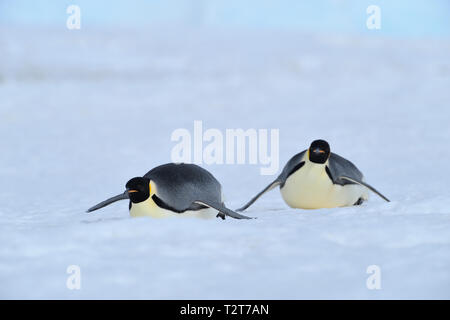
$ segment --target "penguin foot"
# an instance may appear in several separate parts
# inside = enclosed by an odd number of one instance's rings
[[[362,197],[358,199],[354,204],[355,205],[361,205],[364,201],[364,200]]]
[[[225,220],[225,214],[224,214],[220,212],[216,215],[216,218],[222,218],[220,219]]]

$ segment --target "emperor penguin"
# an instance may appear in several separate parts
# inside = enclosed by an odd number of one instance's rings
[[[126,184],[126,190],[122,193],[106,200],[88,209],[87,212],[91,212],[106,206],[119,200],[129,200],[129,212],[132,217],[147,216],[155,218],[160,218],[174,216],[206,218],[219,217],[223,219],[227,216],[237,219],[251,219],[251,218],[237,213],[225,207],[222,197],[222,188],[220,184],[210,172],[196,165],[180,163],[181,164],[168,163],[154,168],[147,173],[142,177],[136,177],[129,180]]]
[[[264,189],[237,211],[242,211],[246,209],[256,201],[260,196],[278,186],[280,187],[281,194],[285,202],[292,208],[312,209],[342,207],[346,206],[359,205],[368,199],[368,190],[370,190],[389,202],[389,200],[374,188],[365,182],[363,175],[353,163],[346,159],[334,153],[330,152],[330,146],[325,140],[316,140],[311,143],[310,148],[297,154],[290,159],[283,169],[280,175]]]

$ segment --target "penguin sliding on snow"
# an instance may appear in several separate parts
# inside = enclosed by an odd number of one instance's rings
[[[129,207],[130,215],[134,217],[143,216],[148,216],[158,218],[172,216],[191,216],[203,218],[210,218],[216,216],[223,219],[227,216],[237,219],[252,219],[246,216],[241,215],[225,207],[222,198],[222,192],[220,183],[206,170],[194,164],[179,164],[169,163],[154,168],[142,177],[137,177],[133,178],[127,182],[125,192],[104,201],[87,210],[88,213],[106,206],[116,201],[129,199]]]
[[[389,200],[374,188],[368,184],[364,182],[363,175],[354,164],[334,153],[330,152],[329,144],[323,140],[314,140],[308,150],[303,151],[290,159],[283,169],[281,173],[275,180],[237,211],[242,211],[246,209],[256,201],[260,196],[278,186],[279,186],[284,201],[292,208],[312,209],[342,207],[346,206],[359,205],[368,199],[368,190],[370,190],[389,202]]]

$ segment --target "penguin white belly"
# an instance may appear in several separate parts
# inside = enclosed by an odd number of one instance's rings
[[[362,186],[355,184],[349,184],[344,186],[333,184],[326,172],[325,167],[326,164],[316,164],[309,161],[306,161],[303,167],[298,170],[288,177],[281,191],[282,197],[289,206],[295,208],[309,209],[330,208],[354,205],[360,197],[367,199],[368,195],[367,190]]]
[[[194,211],[190,210],[182,213],[178,213],[159,207],[150,196],[148,199],[142,202],[138,203],[132,203],[130,211],[130,215],[133,217],[143,217],[145,216],[155,218],[180,217],[193,217],[197,218],[206,219],[215,218],[218,212],[214,209],[208,208]]]

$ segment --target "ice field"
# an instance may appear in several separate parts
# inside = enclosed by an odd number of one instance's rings
[[[185,299],[339,299],[450,298],[450,41],[440,39],[411,39],[318,33],[180,29],[88,29],[75,32],[54,28],[4,28],[0,28],[0,283],[0,298],[88,299],[92,298]],[[194,120],[201,120],[205,129],[280,129],[280,171],[291,156],[307,148],[313,139],[324,138],[330,143],[332,151],[354,162],[365,175],[367,181],[391,199],[388,204],[373,194],[363,206],[309,211],[288,208],[277,189],[265,195],[245,213],[258,218],[250,221],[129,218],[126,200],[86,215],[88,207],[123,191],[127,180],[171,160],[171,133],[178,128],[193,130]],[[204,165],[222,184],[227,206],[235,210],[275,178],[259,174],[260,165]],[[66,285],[69,265],[79,265],[81,272],[81,290],[69,290]],[[378,265],[381,272],[381,290],[369,290],[366,285],[368,267]]]

